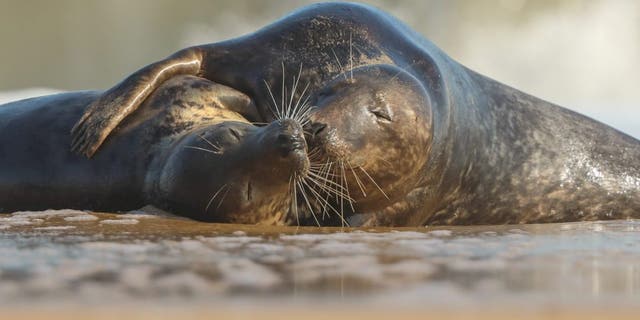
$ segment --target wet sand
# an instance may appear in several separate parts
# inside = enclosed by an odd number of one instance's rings
[[[362,317],[373,319],[394,317],[411,318],[534,318],[545,317],[561,319],[622,318],[637,318],[640,307],[640,220],[537,225],[360,229],[275,227],[211,224],[146,213],[114,214],[61,210],[0,215],[0,307],[2,318],[103,318],[117,316],[143,318],[283,318],[328,319]]]

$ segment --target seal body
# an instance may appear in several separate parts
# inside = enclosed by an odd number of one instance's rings
[[[366,5],[338,3],[307,6],[252,34],[223,42],[187,48],[164,60],[152,64],[136,72],[98,98],[73,128],[72,149],[91,157],[121,121],[130,114],[164,81],[181,74],[196,74],[239,90],[254,98],[255,114],[242,113],[253,121],[269,121],[279,112],[287,113],[308,95],[317,108],[310,116],[311,126],[310,146],[321,153],[319,175],[334,185],[335,197],[331,201],[353,225],[413,226],[428,224],[470,224],[550,222],[638,217],[640,209],[640,144],[637,140],[595,121],[501,84],[468,69],[453,60],[431,43],[389,15]],[[363,162],[361,177],[335,171],[336,165],[365,158],[370,154],[377,155],[381,162]],[[386,105],[391,112],[396,104],[410,109],[400,124],[388,114],[349,101],[361,100],[370,105]],[[370,76],[377,69],[393,90],[408,85],[419,89],[407,92],[409,98],[395,95]],[[387,135],[363,125],[350,126],[349,121],[385,121]],[[403,160],[419,164],[419,170],[404,170],[388,159],[400,159],[403,150],[410,150]],[[406,137],[409,132],[419,132],[416,142],[419,152],[404,138],[393,144],[390,137]],[[392,156],[382,155],[374,146],[382,141]],[[417,115],[415,122],[406,120],[411,111]],[[372,93],[368,84],[373,84],[377,91]],[[327,202],[316,205],[326,209]],[[387,181],[381,186],[375,181]]]
[[[307,170],[306,146],[300,125],[290,120],[277,121],[262,127],[251,125],[236,111],[251,106],[251,100],[240,92],[204,79],[190,76],[180,76],[165,82],[136,112],[122,122],[118,131],[104,144],[102,152],[91,159],[76,155],[67,148],[71,128],[86,108],[100,96],[102,92],[73,92],[24,100],[0,106],[0,212],[69,208],[105,211],[127,211],[150,204],[174,213],[206,221],[279,224],[287,222],[290,203],[290,183],[292,175]]]

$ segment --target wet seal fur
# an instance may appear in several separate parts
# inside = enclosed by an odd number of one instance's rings
[[[204,221],[274,224],[291,224],[290,209],[291,177],[307,170],[308,162],[302,127],[292,120],[275,121],[265,126],[254,126],[237,112],[250,107],[253,103],[247,96],[231,88],[192,76],[179,76],[166,81],[143,104],[137,111],[125,120],[109,142],[104,145],[101,153],[90,159],[73,154],[67,147],[71,128],[90,104],[101,96],[102,92],[74,92],[29,99],[0,105],[0,212],[69,208],[102,211],[127,211],[150,204],[167,211]]]
[[[514,89],[471,71],[453,60],[434,45],[388,14],[366,5],[342,3],[329,3],[308,6],[252,34],[222,42],[188,48],[139,70],[105,93],[89,107],[73,130],[72,149],[91,157],[122,120],[130,114],[163,82],[180,74],[198,75],[242,91],[254,99],[258,118],[247,117],[256,121],[269,121],[271,102],[284,101],[286,95],[300,96],[305,94],[288,87],[289,75],[299,75],[293,79],[307,85],[318,108],[312,116],[310,147],[319,149],[329,166],[368,157],[370,145],[384,144],[389,152],[374,162],[357,178],[350,168],[342,173],[325,169],[326,177],[338,176],[333,183],[338,184],[341,197],[331,200],[348,217],[352,225],[414,226],[429,224],[488,224],[552,222],[640,217],[640,142],[603,124]],[[420,105],[411,105],[402,97],[388,98],[391,94],[366,91],[367,83],[376,83],[368,74],[376,69],[395,88],[410,86],[417,88],[409,94],[410,99],[423,98]],[[370,106],[385,105],[390,112],[398,103],[421,115],[422,120],[413,122],[400,121]],[[403,141],[395,143],[374,130],[403,134],[417,130],[426,138],[415,141],[420,153]],[[396,159],[422,164],[412,177],[400,174],[397,179],[387,179],[389,171],[403,171]],[[369,99],[367,106],[350,103],[344,96]],[[319,93],[330,87],[336,88],[323,96]],[[353,91],[349,85],[361,85],[359,91]],[[385,130],[378,121],[387,121]]]

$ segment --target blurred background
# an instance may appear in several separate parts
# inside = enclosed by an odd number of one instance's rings
[[[395,15],[435,43],[456,60],[479,72],[524,91],[598,119],[640,139],[640,0],[422,0],[418,1],[372,0],[367,2]],[[36,93],[51,92],[33,88],[50,88],[62,90],[106,89],[137,69],[187,46],[218,41],[253,31],[294,9],[313,2],[301,0],[264,1],[252,0],[217,1],[213,0],[106,0],[96,1],[74,0],[0,0],[0,93],[0,101]]]

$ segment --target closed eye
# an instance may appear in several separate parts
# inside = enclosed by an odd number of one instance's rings
[[[386,110],[382,109],[375,109],[370,111],[380,120],[381,120],[389,122],[393,121],[390,115]]]
[[[234,138],[238,141],[241,141],[241,135],[239,131],[233,128],[229,128],[229,131]]]

